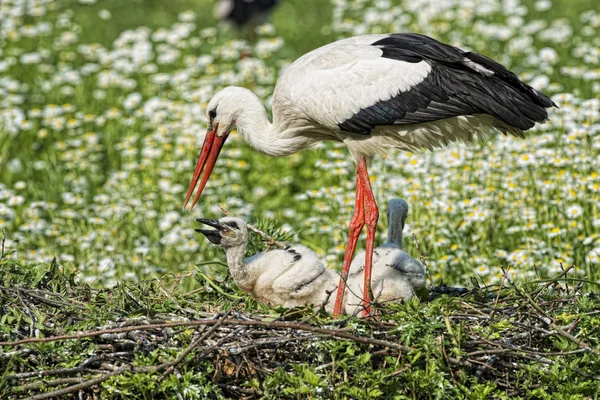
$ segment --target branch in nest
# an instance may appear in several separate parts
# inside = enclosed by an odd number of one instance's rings
[[[97,378],[85,381],[81,383],[64,388],[59,390],[48,392],[42,393],[22,400],[39,400],[55,398],[61,396],[68,394],[77,392],[84,389],[89,388],[105,381],[115,376],[122,374],[126,372],[131,371],[131,366],[127,366],[118,369],[112,372],[102,375]]]
[[[522,297],[525,301],[529,303],[533,309],[537,312],[538,316],[545,322],[561,336],[575,343],[578,347],[586,349],[591,352],[599,356],[600,356],[600,351],[592,347],[582,340],[572,335],[561,327],[552,322],[552,321],[544,310],[532,299],[530,295],[524,292],[520,289],[511,281],[506,272],[502,269],[507,281],[512,285],[518,295]]]
[[[205,333],[198,338],[192,341],[192,342],[175,360],[171,362],[169,366],[159,379],[159,382],[163,380],[174,370],[177,365],[181,363],[184,358],[194,350],[194,348],[207,339],[216,331],[224,320],[228,317],[232,310],[228,310],[222,317],[218,319],[218,322],[214,325]]]
[[[413,232],[412,235],[414,241],[416,245],[417,251],[418,251],[420,260],[424,267],[426,274],[427,280],[431,283],[429,284],[433,285],[432,278],[430,274],[427,262],[428,254],[422,250],[420,243],[417,237]]]
[[[14,346],[29,343],[40,343],[61,340],[79,339],[98,336],[108,334],[129,332],[138,330],[143,331],[155,329],[160,329],[176,327],[188,327],[219,324],[221,325],[246,326],[253,326],[262,327],[268,329],[290,329],[323,334],[333,337],[350,340],[356,342],[392,348],[405,352],[409,352],[414,350],[413,348],[392,342],[353,335],[342,330],[334,329],[321,328],[301,323],[273,322],[265,321],[222,319],[217,320],[211,319],[207,319],[191,321],[171,322],[138,326],[133,326],[111,329],[93,331],[81,332],[74,334],[42,338],[31,338],[23,339],[11,342],[0,342],[0,346]]]
[[[247,228],[260,236],[265,240],[268,245],[273,245],[283,250],[286,246],[282,242],[278,241],[274,238],[261,230],[250,224],[247,224]],[[232,213],[225,209],[223,206],[219,205],[220,210],[227,216],[236,217]]]
[[[6,234],[6,230],[4,229],[3,229],[3,234],[1,243],[0,256],[0,260],[1,262],[4,257],[5,247]]]

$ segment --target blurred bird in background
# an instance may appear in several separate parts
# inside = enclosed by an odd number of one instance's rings
[[[218,0],[214,8],[214,14],[216,18],[222,21],[233,25],[238,29],[246,34],[249,41],[253,42],[256,38],[255,27],[267,21],[272,11],[279,2],[279,0]]]

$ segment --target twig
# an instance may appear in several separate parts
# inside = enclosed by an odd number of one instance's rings
[[[572,335],[554,323],[552,321],[540,306],[526,293],[522,291],[515,285],[511,282],[507,275],[506,279],[513,287],[518,294],[527,301],[549,326],[565,338],[573,342],[581,348],[585,348],[595,354],[600,356],[600,351],[588,345],[588,344]]]
[[[261,230],[250,224],[247,224],[247,228],[260,236],[265,239],[267,244],[276,246],[280,249],[284,249],[286,246],[282,242],[278,241],[274,238]],[[228,216],[234,217],[235,216],[221,205],[218,205],[222,213]]]
[[[413,351],[413,348],[388,341],[357,336],[351,334],[343,330],[335,329],[320,328],[305,324],[281,322],[235,320],[229,319],[225,320],[221,320],[203,319],[205,320],[186,321],[156,324],[109,329],[94,331],[82,332],[75,334],[65,335],[43,338],[30,338],[9,342],[0,342],[0,346],[15,346],[30,343],[42,343],[63,340],[67,340],[94,337],[107,334],[122,333],[140,330],[148,330],[178,327],[187,327],[219,324],[237,326],[259,326],[274,329],[291,329],[324,334],[332,337],[336,337],[361,343],[388,347],[407,352]]]
[[[284,343],[292,341],[302,341],[315,339],[327,337],[327,335],[311,335],[307,336],[296,337],[286,338],[279,338],[257,341],[250,345],[244,347],[240,347],[234,350],[231,345],[226,349],[231,353],[236,355],[250,350],[267,345],[274,344]]]
[[[427,263],[428,253],[423,252],[419,241],[415,233],[412,233],[412,236],[417,248],[419,255],[420,260],[423,265],[425,269],[426,275],[430,285],[433,285],[432,277],[431,277]]]
[[[83,367],[76,367],[72,368],[63,368],[50,370],[46,370],[24,373],[20,373],[6,376],[6,379],[14,380],[31,378],[34,377],[39,377],[57,375],[66,375],[84,372],[96,372],[96,370]]]
[[[96,385],[105,381],[113,377],[132,370],[132,367],[128,365],[128,366],[120,368],[112,372],[104,374],[97,378],[93,379],[55,391],[47,392],[23,399],[21,400],[40,400],[54,398],[79,391]]]
[[[496,296],[493,308],[490,314],[490,317],[492,317],[496,311],[500,297],[501,292],[504,284],[506,275],[503,274],[499,289],[498,288],[497,296]]]
[[[204,273],[199,270],[198,269],[197,274],[201,277],[214,289],[221,294],[233,300],[240,300],[244,297],[238,296],[227,293],[209,277]],[[199,266],[202,264],[206,263],[202,263],[196,265]],[[188,292],[186,295],[190,293],[192,292]],[[199,289],[202,290],[204,289]]]
[[[310,315],[302,319],[300,322],[305,323],[317,317],[320,312],[325,310],[326,306],[329,302],[332,294],[337,291],[337,285],[335,288],[329,291],[325,290],[326,294],[326,298],[322,301],[318,307],[315,307],[316,309],[313,314]]]
[[[560,335],[572,341],[580,347],[586,349],[599,356],[600,356],[600,351],[590,346],[586,343],[567,332],[563,329],[552,322],[549,324],[551,328],[555,329]]]
[[[0,261],[4,258],[5,244],[6,235],[6,231],[7,230],[3,229],[3,234],[1,243],[0,256]]]
[[[412,366],[413,365],[409,364],[387,375],[386,378],[389,378],[401,375],[408,370],[412,368]]]
[[[521,352],[534,355],[541,356],[565,356],[579,353],[584,352],[589,350],[585,348],[581,348],[574,350],[570,351],[558,352],[546,352],[534,350],[526,346],[522,346],[510,344],[503,341],[496,342],[481,338],[481,340],[491,345],[497,346],[513,352]],[[485,350],[483,351],[477,351],[467,354],[467,356],[470,356],[489,353],[492,350]]]
[[[531,296],[534,300],[541,293],[546,289],[557,282],[559,278],[560,279],[565,276],[573,269],[574,269],[574,265],[572,265],[565,270],[564,270],[557,276],[550,281],[541,288],[531,294]]]
[[[49,381],[38,381],[15,387],[15,391],[25,391],[38,389],[46,387],[58,386],[67,384],[80,383],[85,382],[85,377],[76,377],[74,378],[61,378]]]
[[[34,293],[35,292],[22,288],[12,288],[8,287],[0,286],[0,290],[3,290],[7,292],[20,292],[27,296],[28,296],[41,302],[53,307],[63,309],[70,306],[74,305],[81,309],[88,309],[84,305],[76,303],[70,304],[62,301],[52,300]]]
[[[227,310],[225,314],[221,317],[215,325],[214,325],[206,332],[198,338],[192,341],[192,342],[175,360],[171,362],[169,366],[159,379],[160,382],[165,379],[184,358],[188,355],[202,342],[212,335],[229,315],[231,312],[231,310]]]
[[[238,386],[225,384],[221,383],[217,383],[216,386],[230,391],[237,392],[248,395],[256,395],[260,393],[260,392],[255,389],[251,388],[246,388]]]

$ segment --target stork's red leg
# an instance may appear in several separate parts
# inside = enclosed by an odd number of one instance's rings
[[[356,246],[359,237],[365,222],[364,203],[363,190],[364,186],[361,181],[361,176],[357,171],[356,180],[356,199],[354,215],[349,224],[349,240],[346,249],[341,273],[340,284],[339,282],[333,313],[335,315],[339,315],[341,314],[346,286],[346,281]]]
[[[362,193],[364,197],[365,215],[365,222],[367,226],[367,232],[365,258],[364,281],[364,294],[363,299],[364,307],[363,316],[369,315],[370,311],[370,304],[372,295],[371,284],[372,265],[375,235],[379,216],[379,211],[373,194],[367,169],[366,161],[363,157],[358,164],[358,173],[362,186]]]

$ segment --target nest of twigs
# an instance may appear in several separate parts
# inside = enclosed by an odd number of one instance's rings
[[[600,387],[600,341],[598,337],[600,297],[592,293],[582,294],[577,279],[568,278],[570,270],[550,281],[517,285],[505,278],[500,286],[456,290],[443,286],[431,288],[430,300],[380,306],[378,316],[360,320],[351,317],[335,319],[317,309],[274,310],[258,306],[248,297],[232,301],[233,291],[225,286],[220,292],[209,287],[185,293],[177,290],[180,281],[155,280],[99,291],[74,282],[74,273],[55,264],[28,266],[4,262],[0,288],[0,387],[0,397],[37,399],[60,398],[386,398],[392,396],[459,398],[472,391],[494,397],[505,396],[542,397],[561,391],[592,397]]]

